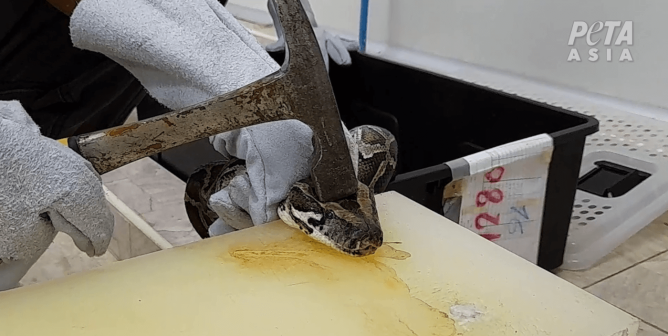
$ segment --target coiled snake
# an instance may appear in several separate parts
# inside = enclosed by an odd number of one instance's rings
[[[317,241],[349,255],[362,256],[372,254],[383,244],[383,233],[379,221],[374,195],[384,191],[394,175],[397,165],[398,147],[395,137],[386,129],[375,126],[365,125],[351,129],[350,132],[358,147],[358,189],[357,194],[335,202],[322,203],[317,199],[308,179],[297,182],[291,188],[285,200],[278,205],[278,215],[287,225],[300,230]],[[188,178],[185,197],[186,210],[192,225],[202,238],[209,237],[208,229],[219,216],[209,208],[208,201],[211,195],[226,187],[235,176],[245,173],[244,161],[236,158],[231,160],[213,162],[200,167]]]

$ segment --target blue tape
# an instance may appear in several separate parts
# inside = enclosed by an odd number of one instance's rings
[[[360,22],[359,29],[359,49],[363,54],[366,50],[367,34],[368,14],[369,0],[361,0]]]

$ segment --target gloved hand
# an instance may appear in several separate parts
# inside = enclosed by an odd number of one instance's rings
[[[279,70],[279,66],[267,53],[257,41],[217,0],[84,0],[78,4],[71,18],[70,28],[73,43],[76,47],[104,54],[128,69],[159,102],[172,109],[180,109],[241,87]],[[212,208],[221,218],[211,229],[217,232],[234,231],[230,224],[239,228],[261,224],[277,219],[276,204],[286,197],[290,186],[309,174],[309,162],[313,149],[311,144],[312,132],[305,124],[295,121],[279,121],[250,127],[210,137],[211,144],[223,154],[246,160],[248,173],[237,180],[234,184],[211,197]],[[356,147],[351,145],[351,153],[357,158]]]
[[[310,160],[313,154],[312,137],[312,130],[302,122],[291,120],[281,122],[261,124],[215,136],[210,140],[215,149],[226,157],[236,157],[246,160],[247,174],[233,179],[227,187],[212,195],[209,202],[211,209],[217,213],[219,218],[210,228],[210,236],[231,232],[229,226],[237,230],[278,220],[277,205],[286,198],[290,188],[294,183],[310,176]],[[344,124],[343,127],[351,157],[358,158],[358,148]],[[352,160],[354,169],[357,175],[358,160]]]
[[[105,253],[110,242],[114,225],[114,218],[107,205],[100,177],[88,162],[73,151],[54,140],[41,136],[39,129],[18,101],[0,101],[0,170],[2,174],[0,182],[0,258],[3,264],[10,264],[14,261],[33,260],[46,250],[58,231],[68,234],[80,250],[91,256],[99,256]]]
[[[300,0],[312,26],[318,42],[327,70],[329,70],[329,58],[339,65],[347,65],[351,64],[351,58],[349,52],[358,49],[359,45],[356,41],[345,39],[331,33],[318,26],[315,17],[308,0]],[[269,12],[273,20],[277,35],[277,41],[264,47],[266,50],[272,52],[284,50],[285,46],[284,33],[279,21],[277,9],[273,1],[268,0],[267,4]]]

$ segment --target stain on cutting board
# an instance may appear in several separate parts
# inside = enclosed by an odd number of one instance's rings
[[[383,245],[374,255],[366,257],[353,257],[345,255],[313,240],[299,232],[284,240],[268,244],[258,243],[254,245],[246,243],[242,246],[230,246],[229,253],[221,256],[226,264],[235,264],[240,272],[244,272],[246,277],[274,277],[296,296],[311,298],[320,302],[327,302],[333,319],[349,321],[363,319],[360,323],[361,333],[371,335],[408,335],[415,336],[440,335],[447,336],[456,334],[454,321],[444,313],[411,296],[408,286],[398,277],[393,269],[382,262],[383,258],[402,260],[410,258],[410,254],[387,244]]]

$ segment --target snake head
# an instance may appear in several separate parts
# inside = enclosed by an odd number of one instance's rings
[[[315,240],[331,247],[346,254],[354,256],[366,256],[374,253],[383,243],[383,235],[375,205],[374,195],[367,186],[360,182],[356,194],[344,199],[334,202],[322,203],[316,197],[312,187],[307,182],[298,182],[291,188],[287,197],[278,207],[278,215],[287,225],[300,230]]]

